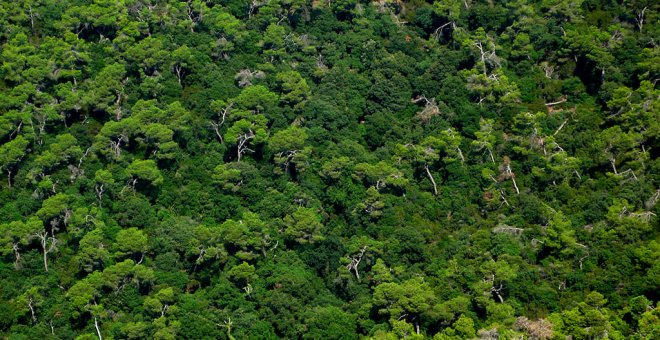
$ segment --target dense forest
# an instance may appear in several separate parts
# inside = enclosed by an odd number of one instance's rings
[[[660,2],[652,0],[376,0],[187,0],[14,0],[0,2],[0,335],[4,339],[514,339],[660,339],[660,46]]]

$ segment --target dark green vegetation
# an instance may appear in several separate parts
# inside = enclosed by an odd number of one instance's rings
[[[0,4],[0,251],[0,336],[13,339],[132,338],[243,339],[302,338],[315,339],[528,338],[533,339],[660,338],[660,136],[660,34],[658,1],[510,1],[458,0],[397,2],[196,0],[15,0]]]

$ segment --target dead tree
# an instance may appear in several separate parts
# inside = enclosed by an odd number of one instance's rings
[[[9,136],[9,140],[11,140],[21,132],[23,126],[23,122],[21,119],[18,124],[16,128],[14,130]]]
[[[231,102],[226,106],[218,113],[220,120],[217,122],[212,121],[210,124],[216,135],[220,140],[221,143],[224,143],[224,140],[222,134],[220,133],[220,129],[224,124],[230,111],[234,104],[235,103]]]
[[[129,139],[127,135],[121,134],[120,135],[116,137],[116,141],[110,140],[110,147],[112,151],[114,154],[115,158],[119,158],[121,155],[121,144],[124,143],[128,142]]]
[[[94,324],[97,335],[99,339],[100,340],[102,340],[103,339],[101,333],[97,316],[95,314],[94,316]],[[96,306],[96,301],[95,304]]]
[[[325,62],[324,58],[322,54],[319,54],[316,59],[316,67],[321,70],[327,70],[328,68],[325,64]]]
[[[626,178],[632,176],[633,180],[638,180],[637,176],[636,175],[632,169],[628,169],[622,172],[618,172],[618,170],[616,166],[616,160],[613,156],[609,158],[610,163],[613,170],[614,175],[619,177]]]
[[[497,298],[500,303],[504,303],[504,300],[501,294],[502,289],[503,291],[503,285],[500,283],[496,288],[496,283],[495,276],[494,274],[489,278],[484,281],[492,283],[491,284],[490,293],[491,293]]]
[[[554,133],[553,136],[556,136],[564,127],[567,124],[568,120],[567,118],[557,129]]]
[[[579,266],[580,270],[584,269],[583,268],[583,261],[590,256],[589,249],[588,247],[582,244],[578,243],[576,243],[576,245],[586,250],[586,254],[578,258]]]
[[[423,110],[417,113],[415,117],[421,121],[425,123],[429,121],[434,117],[440,115],[440,110],[437,104],[435,98],[428,99],[423,95],[416,97],[410,101],[415,104],[421,102],[425,104]]]
[[[479,51],[480,53],[480,58],[482,65],[483,70],[483,74],[486,75],[487,73],[486,57],[486,53],[484,49],[483,45],[481,41],[478,41],[473,44]]]
[[[11,244],[15,257],[14,266],[16,270],[20,269],[21,267],[20,260],[21,262],[21,257],[19,245],[20,244],[12,242]]]
[[[46,230],[41,230],[33,235],[33,237],[39,239],[42,248],[43,256],[43,260],[46,273],[49,271],[48,266],[48,254],[55,251],[57,247],[58,240],[53,235],[49,235]]]
[[[29,309],[31,313],[31,317],[34,324],[38,323],[37,322],[37,320],[33,304],[34,302],[34,300],[32,296],[30,296],[27,300],[27,304]]]
[[[540,67],[544,72],[545,77],[549,79],[552,79],[554,74],[558,68],[559,67],[551,65],[547,62],[542,62],[540,65]]]
[[[504,287],[500,284],[497,288],[493,285],[490,290],[490,292],[494,294],[497,298],[500,303],[504,303],[504,300],[501,294],[500,293]]]
[[[648,211],[644,211],[646,212],[634,213],[630,213],[629,216],[635,218],[636,218],[646,223],[649,223],[652,216],[656,216],[656,214],[652,212]]]
[[[120,90],[115,90],[116,96],[114,114],[115,112],[115,120],[120,121],[122,117],[122,109],[121,104],[126,100],[128,96],[124,94],[124,85],[128,80],[128,78],[126,78],[121,81],[122,86]]]
[[[123,195],[124,191],[127,189],[128,189],[134,192],[135,195],[135,187],[137,183],[137,178],[132,178],[128,180],[126,185],[124,186],[120,192],[120,195],[124,196]]]
[[[78,165],[69,165],[68,168],[71,172],[71,174],[70,179],[72,183],[76,180],[75,179],[84,175],[84,171],[82,168],[82,164],[84,160],[92,149],[91,145],[90,147],[87,148],[85,152],[81,157],[78,162]]]
[[[269,2],[266,0],[267,1],[262,1],[252,0],[248,9],[248,18],[251,18],[254,13],[254,11],[258,9],[258,8],[267,4]]]
[[[501,200],[502,198],[502,203],[500,206],[504,205],[505,204],[510,207],[510,205],[506,198],[505,193],[504,195],[504,190],[500,188],[499,190],[500,196]],[[491,175],[489,177],[495,184],[499,184],[499,182],[496,178]]]
[[[496,67],[500,67],[499,57],[496,54],[495,47],[494,43],[490,43],[489,46],[484,46],[484,42],[477,40],[473,44],[479,51],[480,56],[480,60],[482,64],[483,74],[488,76],[492,80],[498,81],[497,77],[498,76],[494,74],[488,75],[488,70],[487,65],[490,64],[494,65]],[[488,36],[486,36],[487,40],[487,43],[492,39]]]
[[[518,195],[520,193],[519,189],[515,180],[515,173],[512,172],[511,165],[510,167],[511,162],[509,158],[505,156],[503,162],[500,166],[500,172],[499,179],[504,180],[508,180],[509,178],[512,182],[515,190]]]
[[[234,79],[238,81],[238,86],[242,88],[252,85],[252,81],[255,79],[262,79],[266,77],[265,73],[259,70],[252,71],[249,69],[242,69],[235,75]]]
[[[445,28],[447,28],[456,29],[456,25],[454,21],[450,21],[440,26],[434,30],[433,34],[432,34],[434,38],[439,40],[440,38],[440,36]]]
[[[249,131],[238,136],[237,140],[238,144],[237,149],[237,154],[238,162],[240,162],[243,154],[247,152],[253,152],[255,151],[249,148],[248,149],[248,145],[249,141],[255,138],[255,136],[254,132],[250,129]]]
[[[545,105],[549,107],[554,106],[559,104],[564,103],[567,101],[567,97],[565,96],[564,96],[559,100],[554,102],[546,103]]]
[[[539,319],[534,321],[529,319],[525,317],[520,317],[516,319],[514,326],[517,330],[525,331],[529,335],[529,339],[541,340],[550,339],[553,334],[553,326],[550,322],[545,319]]]
[[[367,247],[363,246],[360,250],[359,254],[355,256],[349,256],[347,257],[350,262],[347,266],[347,269],[354,272],[358,281],[360,280],[360,277],[358,267],[364,256],[367,249]]]
[[[284,172],[287,173],[289,172],[289,168],[292,161],[294,157],[298,154],[299,150],[286,150],[288,151],[283,151],[278,153],[277,156],[278,159],[283,160]]]
[[[493,229],[492,232],[495,233],[504,233],[518,236],[522,234],[524,231],[524,229],[510,226],[506,225],[499,225]]]
[[[186,3],[186,9],[187,9],[186,13],[188,18],[191,22],[190,31],[194,33],[194,28],[198,23],[202,21],[203,17],[203,8],[201,4],[200,5],[200,9],[198,13],[196,13],[193,7],[193,2],[192,0],[188,0]]]
[[[503,202],[500,206],[503,204],[505,204],[510,207],[510,205],[506,198],[504,194],[504,192],[501,188],[500,191],[500,197],[503,201]]]
[[[644,15],[645,17],[645,13],[648,8],[649,7],[645,7],[639,11],[635,17],[636,24],[640,32],[642,32],[643,26],[645,20]]]
[[[433,177],[429,169],[428,163],[427,165],[426,163],[424,166],[425,171],[433,186],[434,194],[435,195],[437,196],[438,195],[438,191],[436,182]]]
[[[242,288],[245,292],[248,297],[251,297],[251,294],[253,290],[253,288],[249,283],[244,287]]]
[[[173,67],[173,69],[177,77],[177,78],[179,85],[181,85],[184,74],[184,68],[180,63],[176,63]]]
[[[98,184],[95,186],[95,190],[99,204],[99,208],[102,208],[102,198],[104,191],[104,184]]]
[[[646,208],[649,210],[654,207],[656,203],[660,200],[660,189],[658,189],[645,203]]]

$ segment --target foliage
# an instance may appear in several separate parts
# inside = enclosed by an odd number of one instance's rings
[[[660,90],[659,3],[646,0],[605,1],[597,0],[498,1],[470,0],[400,1],[15,0],[0,3],[0,337],[11,339],[57,338],[74,339],[274,339],[546,339],[660,339]]]

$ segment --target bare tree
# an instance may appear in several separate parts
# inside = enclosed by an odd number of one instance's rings
[[[102,198],[104,191],[104,184],[98,184],[95,186],[95,190],[99,204],[99,208],[102,208]]]
[[[486,41],[477,40],[473,42],[473,46],[475,46],[479,52],[480,60],[482,64],[483,74],[488,76],[488,71],[487,66],[492,65],[498,68],[501,66],[500,59],[497,55],[495,49],[495,44],[490,36],[486,35]],[[496,77],[498,75],[492,74],[488,77]],[[496,81],[499,80],[496,78],[490,78]]]
[[[494,233],[504,233],[518,236],[522,234],[524,231],[524,229],[506,225],[500,224],[491,231]]]
[[[440,39],[440,37],[442,33],[445,28],[456,29],[456,25],[454,21],[450,21],[440,26],[434,30],[433,34],[432,34],[435,39]]]
[[[256,79],[263,79],[267,76],[265,73],[259,70],[252,71],[249,69],[242,69],[235,75],[234,79],[238,81],[238,86],[242,88],[252,85],[252,81]]]
[[[516,319],[514,327],[519,330],[525,331],[529,335],[529,339],[534,340],[541,340],[550,339],[553,333],[552,329],[554,325],[545,319],[534,320],[530,320],[525,317],[520,317]]]
[[[21,267],[21,262],[20,264],[21,258],[21,257],[19,245],[18,243],[12,242],[11,244],[15,257],[14,266],[16,270],[20,269]]]
[[[511,180],[513,184],[515,190],[518,195],[520,193],[519,189],[515,180],[515,173],[512,171],[511,166],[511,162],[509,157],[505,156],[502,163],[499,168],[500,172],[498,179],[503,180]]]
[[[121,155],[121,144],[127,142],[128,142],[129,138],[125,135],[124,134],[120,134],[120,135],[116,137],[116,141],[111,140],[110,143],[110,147],[112,151],[114,154],[115,158],[119,158]]]
[[[177,77],[177,78],[179,85],[181,85],[184,74],[184,69],[183,65],[180,64],[182,63],[176,63],[173,67],[173,69]]]
[[[218,122],[212,121],[210,124],[216,135],[219,138],[221,143],[224,143],[224,139],[221,133],[220,134],[220,129],[224,124],[230,111],[234,104],[234,102],[231,102],[223,108],[218,114],[218,115],[220,119]]]
[[[554,77],[556,70],[557,72],[558,67],[550,64],[549,62],[545,61],[540,63],[540,67],[543,71],[546,78],[551,79]]]
[[[424,167],[426,173],[429,179],[432,183],[434,192],[434,195],[438,196],[438,191],[436,182],[429,169],[429,168],[428,164],[425,164]]]
[[[37,320],[33,304],[34,304],[34,299],[31,295],[29,298],[28,296],[27,303],[28,307],[31,313],[31,317],[34,324],[38,323],[37,322]]]
[[[424,107],[421,111],[416,114],[416,118],[424,123],[426,123],[436,116],[440,115],[440,110],[437,104],[435,98],[427,99],[423,94],[411,100],[412,103],[417,103],[422,102],[424,103]]]
[[[43,254],[43,259],[45,270],[48,273],[48,254],[55,251],[57,247],[58,240],[51,234],[50,236],[46,230],[41,230],[33,235],[33,237],[39,239],[42,248]]]
[[[358,267],[368,247],[364,246],[360,249],[360,253],[355,256],[348,256],[348,258],[350,262],[347,266],[347,269],[354,272],[358,281],[360,280],[360,277]]]
[[[98,320],[96,316],[94,316],[94,323],[95,329],[97,333],[99,340],[101,340],[103,339],[101,334]]]
[[[577,243],[575,244],[585,250],[585,254],[581,254],[583,255],[578,258],[579,266],[579,267],[582,271],[583,267],[583,261],[590,256],[589,249],[587,246],[580,243]]]
[[[128,99],[128,97],[124,92],[124,85],[128,80],[128,78],[124,78],[121,83],[122,85],[120,89],[116,90],[115,89],[116,96],[114,114],[115,112],[115,118],[117,121],[121,120],[123,111],[121,105],[124,101]]]
[[[235,339],[231,334],[231,333],[233,326],[233,322],[231,321],[231,317],[228,317],[227,320],[224,321],[223,324],[217,324],[218,326],[226,328],[227,332],[227,336],[230,340],[234,340]]]
[[[645,7],[636,13],[635,20],[637,25],[640,32],[642,32],[643,27],[645,19],[645,13],[648,8],[649,7]]]
[[[249,141],[255,138],[255,134],[254,133],[251,129],[246,132],[238,136],[237,140],[238,144],[237,149],[237,156],[238,160],[236,161],[240,162],[243,154],[247,152],[253,152],[255,151],[249,148],[248,149],[248,145]]]
[[[186,14],[188,18],[191,22],[190,29],[191,32],[194,32],[194,28],[198,23],[202,21],[203,17],[203,6],[202,6],[204,2],[200,2],[199,10],[195,11],[193,4],[193,0],[190,0],[186,1]]]
[[[258,9],[258,8],[267,4],[268,2],[268,0],[264,1],[252,0],[249,7],[248,12],[248,18],[251,18],[254,13],[254,11]]]
[[[554,102],[546,103],[545,105],[549,107],[563,103],[567,101],[567,97],[566,96],[562,96],[560,100]]]
[[[658,189],[645,203],[646,208],[649,210],[654,207],[656,203],[660,200],[660,189]]]
[[[504,300],[501,294],[499,293],[501,292],[503,288],[502,284],[498,284],[500,285],[496,287],[494,284],[490,289],[490,292],[494,294],[497,298],[500,303],[504,303]]]

